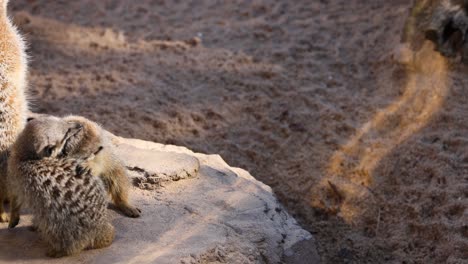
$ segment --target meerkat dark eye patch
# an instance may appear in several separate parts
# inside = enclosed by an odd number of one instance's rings
[[[93,154],[96,155],[103,150],[103,146],[100,146],[96,152]]]
[[[51,145],[47,146],[43,149],[44,156],[46,157],[50,157],[52,155],[55,148],[55,146]]]
[[[27,122],[29,122],[35,119],[34,117],[29,117],[28,119],[27,117]]]

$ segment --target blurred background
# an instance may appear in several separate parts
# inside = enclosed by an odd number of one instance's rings
[[[418,54],[398,49],[412,2],[404,0],[320,0],[238,0],[226,1],[210,0],[182,1],[152,0],[78,0],[74,1],[14,0],[10,5],[14,19],[29,43],[30,65],[30,97],[34,111],[56,115],[76,114],[91,118],[116,135],[185,146],[197,152],[219,154],[231,165],[247,169],[258,179],[271,186],[288,211],[317,238],[323,263],[432,263],[458,262],[468,258],[467,202],[468,198],[468,110],[466,67],[449,65],[428,43],[422,43]],[[403,64],[395,60],[395,56],[406,56],[411,58]]]

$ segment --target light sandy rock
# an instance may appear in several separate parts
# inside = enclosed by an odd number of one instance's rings
[[[313,237],[299,226],[296,222],[283,208],[272,193],[271,188],[254,179],[247,171],[227,165],[219,155],[207,155],[195,153],[183,147],[170,146],[138,140],[113,137],[118,155],[125,161],[134,184],[131,196],[133,201],[143,212],[142,217],[137,219],[127,218],[110,209],[110,216],[116,229],[116,239],[109,248],[86,251],[79,255],[60,259],[50,259],[45,256],[46,246],[37,235],[27,229],[31,222],[31,216],[24,212],[19,228],[7,230],[6,224],[1,224],[0,235],[0,263],[192,263],[318,263],[318,258]]]

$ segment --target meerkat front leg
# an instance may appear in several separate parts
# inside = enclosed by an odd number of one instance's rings
[[[21,205],[16,196],[11,196],[10,199],[10,216],[8,228],[13,228],[17,226],[19,222],[20,218],[20,211]]]
[[[3,160],[0,164],[0,222],[8,222],[9,218],[7,213],[5,212],[4,208],[4,204],[8,199],[8,187],[6,183],[7,179],[6,180],[7,174],[7,165],[6,160]]]
[[[5,212],[4,207],[5,198],[4,198],[2,194],[0,197],[0,222],[8,222],[9,220],[8,214]]]
[[[8,199],[7,200],[8,196],[6,181],[7,173],[7,166],[6,162],[1,162],[0,165],[1,166],[0,171],[0,218],[0,222],[8,222],[9,218],[7,213],[5,212],[4,208],[4,204]]]

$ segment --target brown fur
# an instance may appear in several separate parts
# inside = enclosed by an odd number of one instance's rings
[[[11,22],[7,15],[7,0],[0,0],[0,124],[1,122],[0,131],[0,222],[7,222],[8,218],[4,211],[3,204],[8,196],[8,189],[6,186],[7,158],[9,149],[16,139],[18,135],[24,127],[26,119],[27,106],[26,95],[27,56],[25,52],[25,46],[21,36]]]
[[[12,148],[11,155],[8,161],[8,183],[12,190],[11,202],[12,208],[10,225],[16,225],[19,220],[19,209],[22,204],[28,205],[34,216],[33,222],[40,235],[51,246],[47,256],[58,257],[76,254],[87,248],[99,248],[108,246],[112,243],[114,236],[114,229],[107,219],[107,210],[106,191],[101,179],[92,174],[90,166],[100,155],[103,146],[95,145],[94,150],[88,157],[81,159],[70,158],[63,155],[64,148],[67,144],[83,127],[76,123],[67,123],[60,119],[51,117],[30,121]]]
[[[11,156],[8,160],[7,172],[5,173],[8,193],[8,198],[10,202],[10,215],[9,228],[15,227],[19,222],[19,212],[24,199],[25,191],[25,183],[21,181],[23,175],[17,171],[20,163],[32,160],[39,160],[46,157],[57,157],[63,146],[63,140],[66,136],[70,137],[68,131],[75,127],[80,127],[80,125],[71,123],[72,124],[64,123],[61,119],[53,117],[44,117],[39,120],[35,121],[34,125],[30,125],[29,129],[22,132],[20,136],[11,149]],[[55,151],[50,153],[46,150],[50,147],[54,147]]]
[[[75,122],[81,124],[83,127],[82,133],[76,135],[74,142],[66,149],[68,157],[79,158],[88,157],[92,152],[97,144],[105,147],[100,155],[91,163],[91,167],[93,174],[101,177],[109,193],[118,209],[127,216],[132,217],[139,217],[141,212],[140,209],[136,208],[129,204],[128,195],[130,186],[129,179],[127,175],[125,167],[112,150],[113,146],[105,133],[101,127],[95,123],[83,117],[77,116],[68,116],[63,119],[68,122]]]

